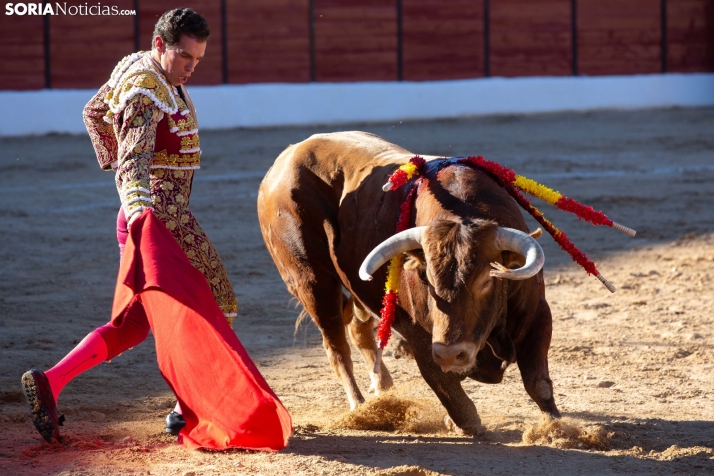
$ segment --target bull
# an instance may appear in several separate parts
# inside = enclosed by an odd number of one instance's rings
[[[387,260],[399,253],[406,253],[399,289],[399,302],[393,327],[402,336],[423,377],[444,406],[457,431],[475,435],[481,427],[477,409],[460,384],[466,377],[492,384],[501,382],[507,366],[517,362],[526,391],[542,411],[559,418],[549,374],[547,357],[551,339],[552,317],[544,292],[542,249],[528,230],[518,205],[488,174],[476,168],[428,157],[416,192],[409,229],[394,236],[396,220],[409,187],[385,193],[381,189],[390,174],[415,154],[364,131],[317,134],[282,151],[260,185],[257,213],[264,241],[290,293],[295,296],[320,330],[328,360],[345,389],[351,410],[365,401],[355,381],[347,333],[371,370],[378,354],[374,331],[383,296]],[[384,364],[375,372],[370,370],[371,390],[379,394],[394,385]]]

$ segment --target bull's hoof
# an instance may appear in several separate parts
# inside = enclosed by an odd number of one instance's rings
[[[383,364],[379,373],[370,372],[370,381],[371,381],[368,393],[374,393],[376,397],[389,390],[394,386],[392,378]]]
[[[483,428],[479,421],[460,427],[456,425],[449,415],[444,416],[444,424],[448,431],[453,432],[461,436],[475,436],[483,432]]]

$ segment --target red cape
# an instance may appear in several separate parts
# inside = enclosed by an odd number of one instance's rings
[[[132,224],[121,264],[114,298],[112,323],[119,324],[125,307],[136,297],[143,303],[155,339],[157,358],[161,373],[178,398],[186,423],[178,438],[179,443],[190,448],[226,449],[234,447],[261,450],[279,450],[285,447],[292,432],[292,423],[290,415],[259,372],[226,320],[215,300],[204,275],[189,262],[185,254],[164,224],[148,210]]]

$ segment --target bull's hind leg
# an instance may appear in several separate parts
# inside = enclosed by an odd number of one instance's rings
[[[376,324],[374,317],[352,298],[350,298],[345,308],[345,320],[352,342],[360,351],[369,369],[371,384],[369,391],[373,392],[377,395],[393,386],[393,381],[383,361],[377,374],[373,370],[376,361],[377,345],[374,333],[374,328]]]
[[[324,276],[308,290],[302,288],[299,294],[299,299],[305,307],[322,334],[324,348],[331,366],[333,370],[340,380],[346,392],[350,407],[352,410],[365,401],[354,378],[351,350],[346,337],[343,309],[342,283],[330,277]]]
[[[306,217],[296,218],[290,211],[282,210],[277,213],[278,219],[271,223],[268,216],[261,217],[261,228],[267,246],[288,289],[298,300],[321,332],[326,353],[331,366],[343,385],[352,410],[365,401],[354,379],[350,347],[347,341],[343,314],[344,304],[341,282],[333,265],[329,250],[325,245],[329,240],[321,230],[327,225],[323,223],[310,223]],[[307,203],[303,205],[305,209],[319,209],[319,204]],[[314,198],[318,196],[312,193],[306,196]]]
[[[541,298],[539,304],[537,314],[528,333],[523,339],[517,352],[517,361],[525,389],[541,410],[558,419],[560,414],[555,403],[552,382],[549,375],[547,354],[550,346],[552,330],[552,319],[549,307],[545,299]]]

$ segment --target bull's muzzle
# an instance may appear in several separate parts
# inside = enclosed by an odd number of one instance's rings
[[[468,342],[456,343],[458,344],[447,345],[440,343],[432,343],[432,349],[433,359],[441,368],[443,372],[450,372],[463,373],[468,371],[474,367],[476,359],[476,355],[478,350],[476,344]]]

